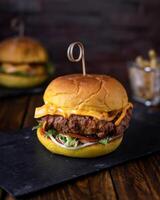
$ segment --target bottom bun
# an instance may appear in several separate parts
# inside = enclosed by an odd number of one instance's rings
[[[53,153],[62,155],[71,157],[88,158],[96,157],[100,156],[113,152],[120,144],[123,138],[123,136],[114,140],[109,143],[104,145],[102,144],[96,144],[79,149],[76,150],[66,149],[60,146],[59,146],[46,137],[44,135],[41,128],[40,127],[37,131],[37,136],[39,140],[47,149]]]
[[[22,76],[0,73],[0,85],[2,85],[6,87],[13,88],[24,88],[33,87],[39,85],[44,82],[47,78],[48,77],[47,75],[31,76]]]

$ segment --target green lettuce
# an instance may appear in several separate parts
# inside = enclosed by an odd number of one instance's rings
[[[40,122],[39,124],[33,127],[32,130],[37,130],[37,129],[42,127],[42,124]]]
[[[47,71],[49,75],[53,75],[53,74],[55,70],[54,66],[53,65],[50,61],[48,61],[45,66],[46,66]]]
[[[65,146],[70,147],[77,147],[78,143],[78,140],[75,138],[70,137],[70,136],[59,134],[57,134],[56,137],[56,139],[60,140]]]
[[[99,141],[100,144],[104,144],[104,145],[108,143],[109,139],[108,137],[100,140]]]
[[[45,131],[45,134],[47,137],[52,136],[56,136],[57,134],[56,130],[52,129],[47,130],[49,131]]]
[[[77,147],[79,143],[79,140],[76,138],[71,137],[67,135],[64,135],[59,133],[54,129],[50,129],[46,131],[45,132],[45,136],[48,137],[52,136],[53,137],[57,140],[61,142],[64,145],[68,147]],[[109,142],[109,137],[105,138],[104,138],[98,141],[98,143],[105,145],[106,144]],[[41,127],[42,127],[42,123],[39,123],[39,124],[33,127],[32,130],[35,130]]]

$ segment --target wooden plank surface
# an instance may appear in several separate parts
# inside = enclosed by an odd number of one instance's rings
[[[19,97],[17,98],[5,99],[1,99],[0,102],[0,130],[6,130],[11,129],[9,130],[14,130],[21,127],[25,114],[25,110],[26,112],[28,101],[28,97]]]
[[[95,200],[100,199],[114,200],[118,199],[127,200],[137,199],[148,200],[160,200],[160,158],[159,154],[145,158],[116,167],[110,170],[104,170],[96,174],[81,178],[59,186],[50,188],[33,195],[22,198],[25,200],[44,200],[48,199],[63,200],[70,200],[93,199]],[[41,94],[29,97],[20,97],[6,100],[1,100],[0,103],[1,108],[0,119],[1,120],[0,127],[1,130],[12,129],[17,129],[23,127],[27,127],[35,125],[34,113],[35,107],[43,104],[42,98]],[[15,200],[13,197],[7,194],[3,193],[3,200]]]
[[[5,98],[0,100],[0,109],[1,107],[0,116],[0,130],[13,130],[21,128],[25,115],[28,104],[29,97],[19,97],[17,98],[5,99]],[[15,199],[8,195],[3,191],[1,191],[1,194],[0,199]]]
[[[132,200],[143,199],[152,199],[159,200],[160,198],[160,181],[159,177],[160,173],[160,164],[158,161],[159,157],[157,154],[157,158],[155,162],[155,156],[151,156],[148,158],[144,158],[140,160],[132,162],[129,163],[121,166],[118,166],[112,169],[111,170],[112,179],[119,197],[119,199],[123,200],[127,200],[134,199]],[[154,159],[154,164],[151,164],[152,163]],[[153,169],[156,168],[156,170]]]

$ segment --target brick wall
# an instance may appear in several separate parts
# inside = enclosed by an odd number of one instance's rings
[[[13,17],[20,16],[24,19],[26,26],[25,31],[26,35],[35,37],[42,41],[49,50],[51,57],[57,62],[59,62],[66,59],[66,49],[69,43],[78,40],[84,42],[87,60],[111,60],[115,59],[126,60],[132,58],[137,54],[147,52],[149,48],[156,48],[160,53],[160,0],[82,0],[28,0],[0,0],[0,40],[1,40],[9,36],[15,35],[15,33],[10,27],[10,22]]]

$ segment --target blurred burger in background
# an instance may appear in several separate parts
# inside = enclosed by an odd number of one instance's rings
[[[36,86],[41,84],[46,81],[50,74],[52,74],[54,70],[53,71],[53,67],[50,63],[49,65],[48,55],[45,49],[42,45],[41,43],[36,40],[29,37],[26,37],[22,36],[20,37],[16,37],[10,38],[5,40],[0,43],[0,85],[1,85],[12,88],[27,88]]]

